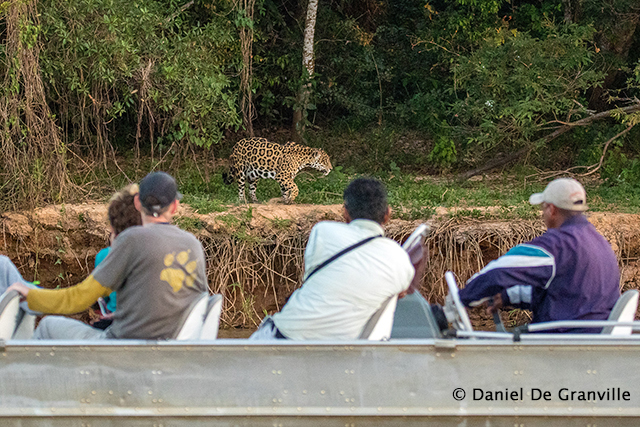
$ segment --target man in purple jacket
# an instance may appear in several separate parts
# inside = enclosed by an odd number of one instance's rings
[[[610,245],[582,213],[587,210],[585,190],[578,181],[568,178],[561,178],[550,182],[542,193],[533,194],[529,200],[531,204],[542,206],[542,215],[548,230],[544,234],[528,243],[518,245],[496,260],[492,261],[470,279],[460,293],[461,300],[465,306],[475,306],[494,298],[490,312],[507,305],[533,311],[533,323],[562,320],[606,320],[620,294],[619,286],[620,274],[617,259]],[[593,329],[571,330],[577,332],[599,332]]]

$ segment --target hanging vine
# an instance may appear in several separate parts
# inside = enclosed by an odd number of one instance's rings
[[[39,56],[41,49],[39,15],[36,8],[36,2],[32,0],[20,0],[3,4],[6,35],[4,42],[5,60],[0,69],[3,85],[0,91],[0,143],[3,155],[3,160],[0,166],[1,195],[0,202],[5,207],[34,206],[42,202],[60,201],[70,192],[71,187],[66,166],[66,148],[60,137],[60,131],[46,101],[44,87],[40,73]]]

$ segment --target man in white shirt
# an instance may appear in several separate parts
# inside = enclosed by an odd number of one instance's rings
[[[312,229],[305,252],[305,275],[302,287],[294,292],[281,311],[266,319],[258,330],[252,335],[251,339],[265,339],[284,338],[299,340],[357,339],[368,320],[389,297],[402,293],[408,288],[414,275],[414,269],[406,252],[393,240],[383,237],[384,231],[382,225],[388,222],[390,214],[385,187],[375,179],[359,178],[350,183],[344,193],[344,217],[347,223],[324,221],[317,224]],[[345,250],[349,250],[327,263],[330,259]]]

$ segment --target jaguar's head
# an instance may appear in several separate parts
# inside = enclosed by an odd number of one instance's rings
[[[324,172],[324,176],[328,175],[332,169],[332,165],[328,155],[324,150],[320,149],[316,149],[316,154],[315,159],[310,166],[311,167],[319,171]]]

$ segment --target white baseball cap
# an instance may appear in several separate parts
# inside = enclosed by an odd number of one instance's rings
[[[531,195],[529,201],[531,204],[536,205],[543,203],[547,203],[552,204],[559,208],[572,211],[585,211],[589,208],[586,203],[586,193],[583,187],[577,180],[570,178],[559,178],[550,182],[542,193],[536,193]]]

